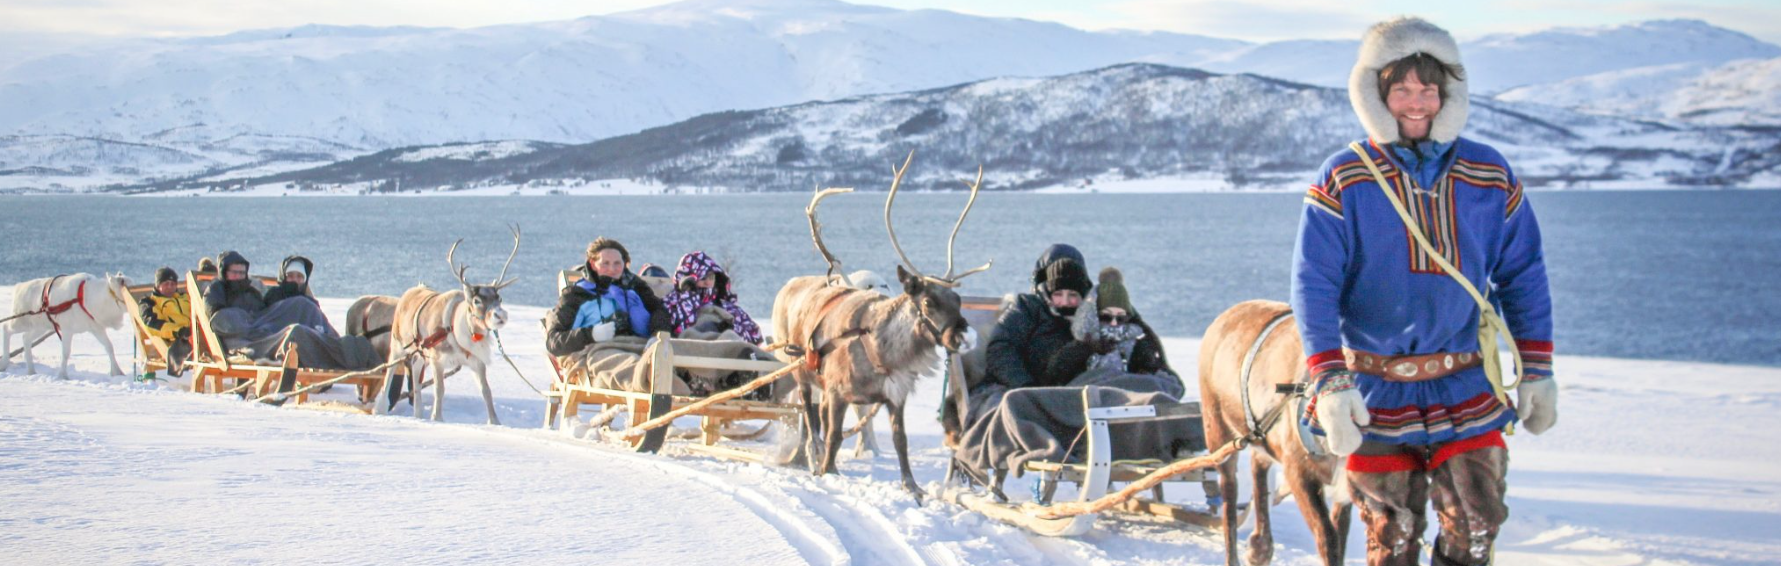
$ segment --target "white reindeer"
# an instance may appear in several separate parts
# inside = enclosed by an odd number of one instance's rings
[[[513,249],[498,276],[487,285],[472,285],[463,278],[468,266],[460,267],[454,260],[456,247],[464,241],[460,238],[448,252],[448,263],[462,288],[442,293],[420,284],[406,291],[398,302],[390,333],[391,339],[390,360],[397,360],[416,348],[432,370],[435,397],[430,419],[437,421],[443,420],[444,379],[467,366],[474,372],[478,380],[487,411],[487,424],[499,425],[486,373],[491,357],[492,333],[504,327],[508,317],[498,292],[518,279],[503,279],[519,247],[521,235],[518,225],[510,226],[514,241]],[[411,360],[407,363],[415,418],[420,418],[419,378],[422,368],[419,362]],[[372,406],[375,413],[384,413],[396,385],[395,370],[393,366],[386,375],[384,389]]]
[[[11,360],[11,334],[20,334],[24,340],[24,358],[27,374],[35,374],[35,364],[31,346],[53,333],[61,340],[61,361],[57,377],[68,378],[68,364],[73,333],[89,333],[100,342],[110,360],[110,375],[121,376],[122,372],[105,329],[123,327],[128,309],[132,307],[127,289],[129,279],[121,275],[101,277],[85,273],[30,280],[15,287],[8,321],[0,326],[0,371],[7,370]]]

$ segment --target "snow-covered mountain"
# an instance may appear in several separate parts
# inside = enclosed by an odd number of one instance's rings
[[[1295,188],[1307,182],[1329,152],[1362,135],[1344,91],[1249,75],[1227,75],[1149,64],[1129,64],[1051,78],[997,79],[938,89],[750,111],[723,112],[584,145],[541,147],[505,157],[486,151],[479,158],[416,159],[435,151],[462,156],[466,152],[411,148],[390,150],[316,169],[252,179],[242,184],[382,190],[459,190],[478,187],[580,187],[612,181],[646,183],[667,190],[714,188],[742,192],[807,190],[814,183],[882,189],[886,167],[914,148],[920,164],[904,182],[913,189],[957,189],[957,179],[985,165],[985,187],[994,190],[1109,186],[1148,179],[1183,188]],[[1632,120],[1587,115],[1550,107],[1502,103],[1475,97],[1467,135],[1503,149],[1528,185],[1548,187],[1595,186],[1738,185],[1781,182],[1779,164],[1763,158],[1781,148],[1781,137],[1772,132],[1727,128],[1681,128]],[[166,183],[155,189],[216,186],[204,183]]]
[[[1512,89],[1496,96],[1496,100],[1553,105],[1590,113],[1722,126],[1781,126],[1781,57],[1776,58],[1739,60],[1716,66],[1704,66],[1692,63],[1657,65],[1590,75],[1553,83]]]
[[[156,146],[204,158],[179,158],[148,168],[129,160],[76,163],[89,171],[117,171],[136,180],[198,174],[230,176],[229,169],[282,165],[238,157],[263,154],[255,139],[315,139],[339,158],[402,146],[517,139],[579,144],[671,123],[708,113],[934,88],[997,77],[1048,77],[1128,62],[1148,62],[1228,73],[1251,73],[1328,86],[1342,86],[1356,46],[1353,41],[1291,41],[1262,44],[1174,33],[1092,32],[1031,20],[981,17],[936,10],[907,11],[826,0],[691,0],[649,9],[566,21],[464,29],[309,26],[195,38],[116,40],[0,57],[0,134],[15,140],[54,136]],[[1666,63],[1717,65],[1740,58],[1781,56],[1781,48],[1696,21],[1664,21],[1598,29],[1571,29],[1488,37],[1464,45],[1478,93]],[[97,177],[3,177],[0,186],[98,185]],[[0,171],[67,171],[67,162],[0,161]],[[167,130],[187,133],[181,140],[154,139]],[[31,150],[0,147],[0,155],[29,155]]]

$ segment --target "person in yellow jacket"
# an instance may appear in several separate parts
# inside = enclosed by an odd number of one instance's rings
[[[191,351],[191,338],[190,334],[191,310],[189,298],[178,290],[177,274],[170,267],[162,267],[157,270],[155,280],[155,291],[142,299],[139,303],[140,312],[151,333],[169,342],[168,372],[172,375],[180,375],[183,371],[183,363]]]

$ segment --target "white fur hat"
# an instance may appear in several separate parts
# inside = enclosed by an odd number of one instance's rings
[[[1357,62],[1352,71],[1349,82],[1349,96],[1351,103],[1370,137],[1379,143],[1392,143],[1400,140],[1398,125],[1380,96],[1379,73],[1388,63],[1421,52],[1453,67],[1463,69],[1457,44],[1448,32],[1420,18],[1401,17],[1376,24],[1368,30],[1362,39]],[[1430,129],[1430,139],[1448,144],[1458,137],[1469,112],[1469,100],[1466,82],[1457,76],[1450,75],[1443,86],[1444,98],[1442,108],[1435,117]]]

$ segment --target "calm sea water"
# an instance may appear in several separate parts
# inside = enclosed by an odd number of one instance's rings
[[[301,253],[318,262],[312,285],[322,296],[395,295],[418,282],[446,288],[453,283],[444,255],[455,238],[466,239],[457,254],[472,280],[494,278],[510,247],[505,223],[519,223],[526,235],[510,272],[522,278],[506,295],[510,302],[548,306],[554,301],[554,271],[576,264],[589,240],[603,234],[627,244],[634,263],[673,264],[685,252],[702,249],[731,266],[746,310],[765,316],[774,294],[787,278],[822,271],[802,211],[808,195],[781,196],[143,199],[107,197],[0,196],[0,281],[9,282],[75,271],[120,271],[145,281],[159,265],[191,270],[198,258],[235,248],[269,275],[286,254]],[[1781,365],[1781,192],[1651,192],[1535,193],[1530,197],[1543,222],[1561,353]],[[1072,242],[1086,253],[1092,271],[1111,264],[1125,271],[1136,307],[1166,336],[1196,336],[1227,306],[1250,298],[1285,299],[1300,196],[1288,194],[1068,195],[986,194],[958,236],[958,271],[995,259],[994,269],[967,279],[962,293],[987,295],[1026,290],[1034,257],[1050,242]],[[829,198],[821,210],[827,242],[849,268],[893,273],[897,262],[882,225],[882,194],[855,194]],[[904,249],[921,270],[936,275],[946,270],[945,240],[965,195],[913,194],[899,197],[896,219]]]

